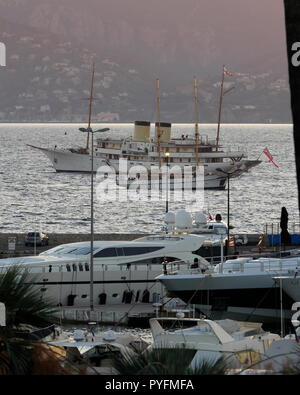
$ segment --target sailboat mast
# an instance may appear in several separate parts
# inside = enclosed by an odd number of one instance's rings
[[[198,126],[199,121],[198,108],[199,101],[198,92],[197,79],[198,78],[194,77],[194,94],[195,114],[195,157],[196,169],[199,165],[199,160],[200,162],[199,153],[199,124]]]
[[[156,83],[157,109],[157,149],[159,161],[159,167],[160,169],[162,164],[161,155],[161,136],[160,117],[160,80],[158,79],[157,78]]]
[[[222,75],[221,87],[220,96],[219,108],[218,121],[217,133],[216,142],[216,151],[218,151],[219,147],[220,128],[221,122],[222,107],[223,103],[224,89],[225,68],[225,67],[223,64]]]
[[[92,115],[92,103],[94,98],[93,97],[94,83],[95,65],[93,62],[92,69],[92,76],[90,93],[89,104],[88,124],[88,129],[90,128]],[[88,130],[87,137],[87,141],[86,148],[88,151],[89,145],[90,133]],[[93,150],[93,147],[92,148]]]

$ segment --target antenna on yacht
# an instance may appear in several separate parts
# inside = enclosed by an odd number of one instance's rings
[[[90,129],[92,114],[92,102],[96,99],[93,97],[94,83],[95,68],[95,64],[93,61],[92,68],[92,74],[91,85],[89,101],[89,105],[88,124],[88,130]],[[86,150],[88,150],[89,146],[89,144],[90,132],[88,131],[87,135],[87,139]],[[92,148],[93,150],[93,147]]]
[[[156,81],[157,105],[157,124],[156,122],[157,128],[157,149],[159,160],[159,169],[161,169],[162,162],[161,153],[161,136],[160,117],[160,81],[158,78]]]
[[[198,90],[197,82],[197,78],[195,76],[194,78],[194,93],[195,113],[195,155],[196,169],[198,168],[199,164],[199,124],[198,126],[199,120],[198,107],[199,103]]]

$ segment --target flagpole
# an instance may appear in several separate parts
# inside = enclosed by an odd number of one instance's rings
[[[260,159],[263,153],[263,150],[262,152],[258,158],[256,159],[259,160]]]
[[[269,160],[269,162],[270,162],[277,168],[279,168],[279,165],[275,162],[273,157],[270,152],[268,148],[266,147],[263,151],[261,155],[260,156],[263,154],[265,154]],[[259,156],[258,160],[260,158]]]

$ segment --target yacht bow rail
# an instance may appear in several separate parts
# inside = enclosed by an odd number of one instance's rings
[[[191,264],[188,268],[178,271],[179,270],[167,271],[166,275],[193,275],[197,274],[208,275],[216,274],[247,273],[251,272],[255,273],[259,272],[270,273],[274,274],[274,272],[279,274],[286,273],[290,275],[294,275],[299,272],[300,274],[300,257],[296,258],[292,257],[288,258],[289,262],[287,262],[287,258],[283,259],[265,258],[256,259],[246,258],[242,258],[242,261],[236,260],[230,260],[218,263],[217,265],[211,265],[206,269],[201,268],[199,265]]]

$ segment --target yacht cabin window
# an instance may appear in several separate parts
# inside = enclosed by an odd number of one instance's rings
[[[65,245],[67,246],[61,246],[53,248],[42,253],[39,255],[62,255],[66,254],[79,255],[86,255],[90,254],[91,248],[90,250],[90,246],[86,247],[79,247],[69,246]],[[96,248],[94,248],[94,251],[98,249]]]
[[[94,258],[105,257],[127,256],[139,255],[142,254],[146,254],[154,252],[164,248],[164,247],[150,247],[144,246],[146,247],[133,246],[135,247],[128,247],[110,248],[106,248],[95,253]]]

